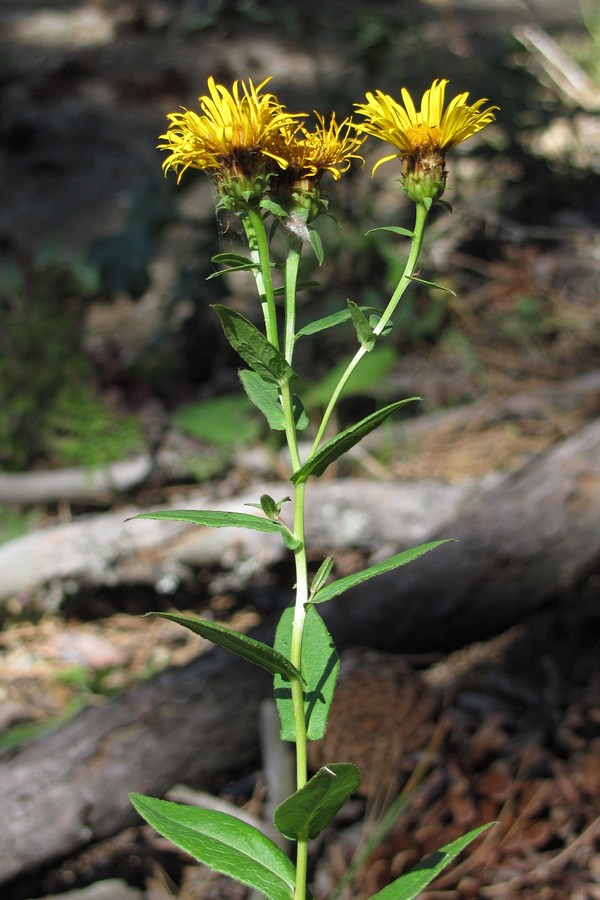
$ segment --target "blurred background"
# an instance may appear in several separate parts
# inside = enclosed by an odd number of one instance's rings
[[[7,548],[31,533],[98,514],[168,502],[200,487],[223,498],[261,480],[285,477],[279,446],[240,391],[236,359],[220,333],[210,303],[231,301],[251,318],[256,312],[252,288],[243,275],[212,279],[211,255],[240,246],[235,228],[216,219],[210,180],[190,170],[177,188],[174,174],[164,179],[156,145],[170,111],[195,107],[210,74],[226,86],[237,79],[273,77],[270,88],[289,109],[350,115],[367,90],[378,88],[397,96],[404,85],[416,100],[435,78],[449,78],[448,96],[465,91],[500,107],[495,124],[450,153],[447,199],[454,211],[434,210],[424,245],[422,275],[454,293],[416,285],[397,314],[392,339],[370,354],[339,408],[342,425],[402,395],[424,398],[407,420],[485,404],[557,389],[597,372],[600,362],[600,7],[597,0],[325,0],[317,4],[271,0],[2,0],[0,17],[0,539]],[[103,701],[166,667],[187,661],[196,651],[192,640],[160,649],[163,632],[150,632],[140,655],[137,618],[122,615],[156,608],[157,594],[141,578],[83,590],[84,576],[63,580],[59,566],[21,580],[0,576],[4,713],[0,717],[3,747],[17,746],[86,705]],[[385,164],[372,180],[371,167],[384,148],[371,139],[365,146],[367,165],[328,185],[331,217],[318,221],[327,255],[322,267],[306,252],[301,278],[319,283],[300,293],[299,324],[342,308],[347,299],[381,308],[403,269],[405,248],[391,233],[365,234],[369,229],[388,224],[411,226],[412,207],[399,190],[395,163]],[[575,388],[529,417],[465,415],[458,431],[416,430],[398,453],[388,441],[338,467],[340,477],[390,481],[431,479],[452,487],[517,467],[587,424],[598,413],[598,387],[583,401]],[[186,580],[175,570],[157,582],[161,603],[189,609],[212,604],[212,615],[248,628],[259,620],[288,570],[272,570],[252,582],[213,579],[216,560]],[[354,333],[341,327],[299,347],[298,369],[311,378],[303,393],[309,414],[316,415],[329,397],[332,369],[353,351]],[[599,897],[598,868],[589,885],[484,896]],[[69,882],[50,875],[35,888],[13,886],[15,899],[62,891]],[[82,623],[104,623],[82,641],[77,630]],[[432,896],[474,897],[465,889]]]

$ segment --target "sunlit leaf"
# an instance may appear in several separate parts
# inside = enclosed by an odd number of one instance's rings
[[[331,821],[344,804],[360,785],[361,777],[357,767],[348,763],[333,763],[322,767],[304,786],[281,803],[274,812],[274,824],[284,836],[292,840],[315,839]]]
[[[213,308],[219,316],[227,340],[245,362],[264,379],[277,383],[288,382],[294,378],[295,374],[283,355],[252,323],[237,311],[216,303]]]
[[[202,809],[131,793],[130,800],[135,809],[157,832],[197,860],[215,870],[259,891],[270,900],[292,900],[294,895],[295,871],[292,862],[271,840],[250,825],[223,812]]]
[[[312,598],[312,602],[316,604],[325,602],[343,593],[350,588],[369,579],[402,566],[418,558],[438,546],[447,542],[447,540],[438,540],[404,551],[358,572],[332,582],[318,590]]]
[[[161,617],[179,624],[213,643],[238,655],[276,675],[302,680],[300,674],[290,661],[285,656],[269,646],[246,635],[212,622],[176,613],[158,612],[150,612],[148,616]]]
[[[318,476],[322,475],[329,465],[355,445],[366,435],[375,429],[394,413],[406,404],[419,399],[418,397],[412,397],[389,405],[379,410],[340,433],[320,447],[291,477],[291,481],[295,484],[303,483],[312,475]]]
[[[324,735],[339,670],[339,659],[333,642],[322,619],[313,606],[307,609],[302,646],[302,662],[301,669],[304,680],[305,713],[307,728],[307,735],[310,740],[318,740]],[[295,741],[296,733],[290,683],[285,679],[276,675],[274,685],[275,698],[281,721],[281,740]],[[274,646],[284,657],[289,658],[291,651],[291,642],[294,611],[292,606],[284,611],[278,626]]]
[[[440,872],[454,860],[456,856],[481,834],[494,823],[492,822],[478,828],[437,850],[422,860],[415,869],[401,877],[375,894],[371,896],[371,900],[412,900],[418,896],[422,890],[434,880]]]

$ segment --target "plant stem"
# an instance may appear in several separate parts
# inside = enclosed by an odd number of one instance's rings
[[[259,267],[253,269],[255,279],[263,313],[267,338],[275,347],[279,348],[279,342],[274,292],[272,281],[269,248],[263,219],[259,209],[253,205],[247,204],[247,216],[242,217],[250,252],[251,260]]]
[[[416,268],[422,244],[425,226],[429,210],[422,203],[416,203],[415,224],[409,256],[402,275],[381,317],[373,330],[375,335],[379,336],[382,332],[397,306],[410,282]],[[348,380],[367,350],[361,345],[346,368],[334,390],[324,414],[312,447],[311,455],[315,453],[322,440],[334,408]]]
[[[305,542],[305,483],[294,487],[294,535],[301,543],[295,552],[296,594],[291,638],[290,659],[298,670],[302,673],[302,650],[306,610],[305,605],[308,599],[308,575]],[[287,361],[291,366],[294,347],[297,278],[303,241],[288,233],[288,247],[285,270],[285,299],[284,354]],[[303,685],[298,679],[291,681],[292,702],[295,726],[296,746],[296,790],[302,788],[307,782],[307,729]],[[285,432],[293,471],[300,467],[301,463],[299,454],[291,388],[289,382],[280,384],[280,390],[285,422]],[[296,869],[295,900],[304,900],[306,894],[308,843],[306,839],[298,838],[296,845]]]

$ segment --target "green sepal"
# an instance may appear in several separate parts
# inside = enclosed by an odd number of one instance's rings
[[[161,835],[197,860],[215,870],[259,891],[271,900],[294,900],[295,869],[288,857],[268,838],[252,826],[226,813],[179,804],[138,794],[130,794],[130,801],[138,813]]]
[[[382,226],[371,229],[365,233],[365,236],[376,232],[383,231],[387,231],[404,236],[411,238],[415,237],[414,236],[414,232],[410,230],[400,226]]]
[[[339,659],[331,637],[319,613],[312,606],[307,609],[303,635],[301,672],[305,680],[304,693],[307,734],[308,740],[318,740],[325,734],[327,721],[339,670]],[[294,715],[289,679],[277,675],[274,680],[274,694],[281,722],[281,740],[294,742],[296,738]],[[289,607],[284,611],[277,628],[274,647],[285,659],[290,657],[294,607]]]
[[[415,869],[403,875],[377,893],[371,896],[370,900],[414,900],[423,890],[428,885],[454,860],[456,856],[489,827],[497,823],[491,822],[476,829],[435,851],[420,862]]]
[[[423,544],[397,554],[363,570],[332,582],[315,592],[311,602],[317,604],[325,602],[343,593],[350,588],[369,579],[407,564],[428,552],[453,539],[445,539]]]
[[[456,297],[456,293],[452,290],[444,286],[434,282],[423,279],[414,275],[409,277],[410,280],[419,284],[442,291]]]
[[[355,793],[361,782],[361,775],[357,767],[349,763],[333,763],[322,767],[304,786],[281,803],[274,812],[274,824],[285,837],[291,840],[304,840],[316,838],[331,821],[351,795]]]
[[[248,398],[264,415],[271,430],[285,431],[285,417],[281,403],[278,385],[266,380],[252,370],[240,370],[238,374]],[[309,419],[299,397],[293,393],[292,400],[295,426],[298,431],[304,430],[309,425]]]
[[[273,648],[246,635],[212,622],[176,613],[158,612],[149,612],[146,616],[160,617],[179,624],[215,644],[224,648],[265,669],[275,675],[287,678],[295,678],[304,683],[304,679],[293,664],[282,654]]]
[[[328,466],[360,441],[367,434],[375,429],[405,404],[421,399],[415,396],[389,405],[379,410],[340,433],[320,447],[290,478],[294,484],[305,483],[311,475],[321,476]]]
[[[226,338],[247,365],[264,379],[278,384],[290,382],[296,375],[279,350],[247,319],[239,312],[219,304],[214,304],[213,308],[219,316]]]
[[[439,198],[434,201],[434,205],[439,205],[445,208],[448,212],[453,213],[453,209],[450,203],[445,200]]]
[[[372,350],[376,342],[377,337],[374,333],[369,321],[360,308],[354,301],[347,299],[347,305],[349,310],[359,343],[367,351]]]
[[[309,602],[313,602],[314,597],[323,586],[332,571],[334,559],[328,555],[321,565],[315,575],[310,586],[309,597]]]

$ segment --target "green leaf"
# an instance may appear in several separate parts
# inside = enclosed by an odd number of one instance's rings
[[[360,785],[361,777],[357,767],[347,762],[323,766],[304,786],[281,803],[276,809],[274,815],[274,822],[279,831],[290,840],[303,840],[316,838],[331,821],[339,810]]]
[[[325,257],[321,238],[317,230],[309,226],[309,238],[312,248],[319,263],[319,265],[322,265]]]
[[[311,603],[313,598],[322,587],[332,571],[334,559],[329,555],[322,563],[314,577],[310,586],[310,591]]]
[[[254,409],[248,405],[247,400],[242,391],[191,404],[176,411],[173,418],[174,423],[184,432],[209,444],[220,447],[230,448],[242,443],[247,445],[257,440],[261,432],[261,422]]]
[[[339,659],[333,642],[322,619],[316,610],[312,606],[307,609],[303,638],[301,671],[305,680],[304,695],[308,740],[318,740],[324,735],[339,670]],[[290,686],[289,681],[276,675],[274,682],[274,691],[281,722],[281,740],[295,741],[295,726]],[[289,606],[284,612],[280,620],[275,637],[274,648],[287,659],[290,655],[294,608]]]
[[[282,530],[282,525],[252,514],[225,511],[203,510],[184,510],[164,510],[139,514],[127,520],[144,519],[153,519],[179,521],[209,527],[240,527],[258,531],[281,534]]]
[[[347,308],[307,324],[298,331],[295,336],[295,340],[303,336],[308,336],[331,328],[348,321],[351,317],[350,309]],[[376,307],[366,306],[358,306],[360,310],[365,312],[372,311],[380,317],[381,313]]]
[[[376,341],[376,336],[368,320],[357,304],[348,298],[347,303],[359,343],[365,350],[369,351],[373,349]]]
[[[219,316],[225,335],[232,346],[246,363],[265,380],[278,383],[291,381],[296,375],[281,353],[251,322],[235,310],[216,303],[213,308]]]
[[[452,295],[456,297],[456,293],[452,290],[444,286],[431,281],[428,281],[419,277],[412,275],[414,276],[410,276],[410,280],[428,287],[433,288]]]
[[[283,502],[290,501],[289,497],[284,498],[284,500],[277,502],[268,494],[263,494],[260,498],[260,508],[267,517],[275,521],[279,518]]]
[[[350,588],[369,579],[402,566],[416,559],[438,546],[447,542],[449,539],[430,542],[402,552],[363,570],[332,582],[318,590],[313,597],[311,602],[315,604],[323,603],[343,593]]]
[[[420,399],[416,396],[389,405],[379,410],[340,433],[320,447],[291,477],[291,481],[295,484],[306,482],[310,475],[321,476],[329,465],[355,445],[367,434],[374,430],[390,416],[407,403]]]
[[[381,231],[387,231],[404,236],[411,238],[414,236],[414,232],[402,227],[398,226],[381,226],[369,230],[364,234],[367,235]]]
[[[279,204],[267,197],[263,197],[260,202],[259,207],[279,218],[285,218],[290,214],[287,210]]]
[[[271,381],[267,381],[254,371],[243,369],[239,371],[240,379],[248,397],[251,401],[264,415],[267,420],[270,429],[283,431],[285,427],[285,419],[283,409],[281,405],[278,386]]]
[[[227,268],[214,272],[205,279],[210,280],[214,278],[219,277],[229,272],[258,269],[258,265],[242,255],[231,252],[225,252],[213,256],[211,260],[213,263],[227,266]]]
[[[147,616],[161,617],[179,624],[206,639],[238,655],[276,675],[303,680],[301,675],[289,660],[285,656],[269,646],[245,635],[234,631],[223,626],[200,619],[175,613],[159,612],[150,612]]]
[[[252,826],[225,813],[183,805],[138,794],[130,794],[130,800],[136,810],[158,833],[199,861],[213,869],[259,891],[270,900],[292,900],[294,895],[295,871],[292,862],[272,841]]]
[[[422,890],[435,879],[440,872],[464,849],[483,832],[493,824],[493,822],[477,828],[467,834],[434,852],[422,860],[415,869],[401,877],[372,896],[370,900],[412,900],[417,897]]]

